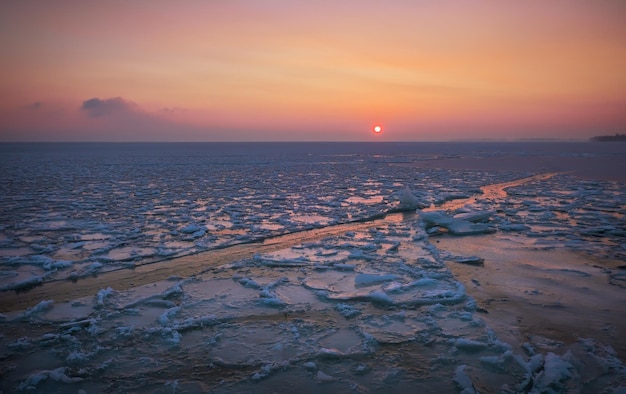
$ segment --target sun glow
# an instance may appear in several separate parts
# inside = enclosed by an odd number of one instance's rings
[[[377,134],[380,134],[382,131],[382,127],[379,125],[375,125],[373,128],[373,132]]]

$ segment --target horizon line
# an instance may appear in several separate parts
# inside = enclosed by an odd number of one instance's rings
[[[511,139],[460,139],[438,140],[387,140],[383,141],[361,140],[262,140],[163,140],[134,140],[130,141],[116,140],[109,141],[103,140],[96,141],[84,140],[72,140],[62,141],[42,140],[38,141],[26,140],[20,140],[4,141],[0,140],[0,144],[43,143],[41,144],[56,143],[83,143],[106,144],[122,144],[126,143],[133,144],[148,143],[163,144],[174,143],[172,144],[195,143],[368,143],[375,144],[398,143],[466,143],[482,142],[505,143],[534,142],[595,142],[592,137],[587,139],[561,138],[533,138]]]

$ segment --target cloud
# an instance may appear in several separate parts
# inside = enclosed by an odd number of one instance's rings
[[[177,107],[163,107],[160,111],[164,113],[175,113],[186,112],[186,110],[185,108]]]
[[[5,108],[0,105],[0,142],[11,141],[99,141],[117,142],[138,141],[198,141],[216,139],[229,139],[231,134],[227,131],[210,126],[200,125],[191,121],[192,117],[184,114],[190,112],[183,108],[171,106],[165,111],[161,109],[150,111],[143,108],[139,104],[120,96],[102,98],[94,97],[74,102],[31,100],[13,108]]]
[[[203,140],[204,136],[204,130],[172,115],[182,109],[175,107],[168,107],[169,111],[158,110],[154,111],[147,111],[138,104],[123,97],[117,96],[108,98],[101,98],[95,97],[83,101],[77,112],[78,116],[74,126],[81,129],[80,139],[85,140],[117,141],[165,141],[188,140]]]
[[[115,97],[106,99],[93,98],[83,101],[81,108],[88,116],[93,118],[123,113],[122,114],[136,111],[135,104],[120,97]]]
[[[25,109],[30,110],[37,110],[41,109],[42,105],[43,105],[42,102],[38,101],[36,101],[26,106]]]

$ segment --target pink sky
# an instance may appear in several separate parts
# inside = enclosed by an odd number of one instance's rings
[[[226,1],[28,1],[0,2],[0,141],[197,141],[428,140],[550,138],[585,139],[598,134],[626,133],[626,1],[407,1],[346,1],[322,0],[313,2],[240,0]],[[375,136],[371,131],[373,124],[382,124],[385,132]]]

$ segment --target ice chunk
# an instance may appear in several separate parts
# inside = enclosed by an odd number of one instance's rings
[[[384,274],[380,275],[376,274],[359,274],[354,278],[355,286],[359,287],[363,287],[370,286],[378,284],[395,280],[401,278],[397,275],[393,274]]]
[[[450,261],[462,264],[473,265],[477,266],[479,265],[483,265],[484,263],[484,259],[478,256],[456,256],[449,259]]]
[[[316,380],[319,382],[329,382],[334,380],[334,377],[331,376],[325,373],[320,370],[319,369],[316,376]]]
[[[255,260],[264,265],[274,267],[304,266],[310,264],[310,260],[304,256],[293,258],[278,259],[262,258],[257,258],[255,255]]]
[[[22,291],[28,290],[34,287],[41,285],[43,282],[43,276],[32,276],[32,277],[19,281],[7,284],[1,287],[0,286],[0,291],[8,291],[12,290],[17,292]]]
[[[165,383],[165,386],[169,386],[172,388],[172,392],[175,393],[177,392],[178,384],[179,386],[179,381],[177,380],[170,380]]]
[[[161,295],[163,299],[168,299],[177,298],[183,295],[184,294],[184,290],[182,289],[182,285],[183,281],[177,283],[173,286],[164,291]]]
[[[163,336],[167,342],[173,345],[177,345],[180,344],[181,339],[181,335],[180,334],[177,330],[169,328],[165,328],[163,331]]]
[[[82,271],[81,269],[80,275],[83,276],[87,276],[96,274],[97,272],[101,270],[104,266],[105,265],[100,262],[94,262],[84,267]]]
[[[458,219],[473,222],[484,221],[488,219],[497,212],[493,210],[485,210],[483,211],[471,211],[457,214],[453,216],[454,219]]]
[[[319,353],[320,355],[329,358],[338,358],[345,355],[344,354],[344,353],[339,350],[335,348],[327,348],[324,347],[320,348]]]
[[[347,271],[354,271],[356,267],[354,264],[340,263],[335,263],[337,264],[333,264],[332,267],[338,270]]]
[[[182,322],[175,325],[175,328],[179,331],[185,331],[198,328],[209,327],[219,323],[219,320],[216,315],[212,314],[211,315],[199,317],[200,318],[190,318],[186,319]]]
[[[38,304],[31,308],[25,311],[20,317],[20,318],[25,319],[32,317],[36,315],[41,314],[47,311],[53,307],[54,301],[52,300],[45,300],[38,303]]]
[[[454,219],[443,211],[430,211],[428,212],[420,212],[420,218],[429,226],[441,226],[445,227],[454,221]]]
[[[264,297],[259,300],[260,303],[271,307],[277,307],[279,308],[285,306],[286,304],[284,301],[279,298],[274,296],[275,297]]]
[[[27,349],[31,347],[32,344],[30,338],[26,337],[22,337],[20,338],[14,342],[7,345],[8,348],[14,350],[22,351]]]
[[[238,282],[245,287],[256,289],[260,289],[261,287],[261,285],[256,282],[256,281],[248,277],[238,278]]]
[[[199,230],[194,232],[183,237],[182,239],[185,241],[192,241],[202,237],[206,234],[206,230],[202,229]]]
[[[476,351],[481,350],[487,347],[489,345],[488,344],[469,339],[461,338],[457,338],[454,343],[456,348],[467,351]]]
[[[490,233],[496,231],[491,227],[482,223],[475,223],[465,220],[451,217],[442,211],[432,211],[428,212],[423,212],[419,215],[426,225],[427,228],[438,226],[446,228],[451,234],[458,235],[472,235]]]
[[[273,282],[268,284],[262,288],[259,296],[260,298],[259,302],[264,305],[274,307],[282,307],[287,304],[272,290],[283,283],[286,283],[290,280],[286,277],[282,277]]]
[[[365,260],[367,261],[372,260],[376,257],[367,253],[360,249],[355,249],[351,251],[348,257],[349,259],[360,260]]]
[[[399,293],[409,291],[413,288],[416,287],[434,286],[439,282],[435,279],[431,278],[422,278],[407,284],[403,284],[398,282],[393,282],[384,287],[384,291],[388,293]]]
[[[408,185],[406,185],[400,194],[399,203],[397,210],[402,211],[409,211],[417,209],[426,207],[426,205],[418,200],[418,198],[413,194]]]
[[[169,309],[164,312],[159,316],[158,321],[164,327],[168,325],[170,321],[170,318],[180,311],[180,307],[176,306]]]
[[[179,229],[180,232],[186,234],[193,234],[202,231],[206,231],[206,229],[204,226],[200,226],[196,224],[190,224],[188,225],[183,227]]]
[[[491,233],[496,231],[494,229],[485,224],[479,223],[473,223],[468,221],[460,220],[456,220],[446,226],[442,226],[447,228],[451,234],[456,235],[469,235],[486,234]]]
[[[347,319],[349,319],[353,317],[357,316],[362,313],[361,312],[360,310],[350,305],[343,303],[339,303],[334,306],[334,309],[338,311],[341,315]]]
[[[283,363],[271,363],[263,365],[260,370],[251,376],[251,379],[255,381],[259,381],[266,378],[272,374],[274,372],[284,368],[285,367],[287,363],[285,361],[284,365]]]
[[[500,230],[508,232],[521,232],[530,230],[530,227],[520,223],[516,223],[514,224],[503,224],[498,227]]]
[[[31,390],[36,390],[38,384],[45,380],[49,379],[53,380],[57,382],[70,383],[78,382],[83,379],[79,377],[70,377],[66,375],[67,367],[60,367],[53,370],[48,370],[42,371],[38,373],[30,375],[25,381],[21,382],[18,388],[20,391]]]
[[[71,351],[66,358],[66,362],[71,365],[80,365],[85,364],[89,357],[83,353],[78,351]]]
[[[476,394],[477,392],[471,380],[467,374],[466,375],[465,369],[468,365],[459,365],[455,371],[454,380],[461,389],[461,394]]]
[[[66,268],[72,265],[72,261],[56,260],[48,256],[42,255],[36,255],[30,257],[30,263],[32,264],[39,265],[47,271]]]
[[[393,304],[394,302],[392,298],[387,295],[384,291],[381,290],[370,293],[367,297],[369,299],[374,303],[385,304]]]
[[[551,392],[556,388],[562,388],[563,382],[572,376],[573,365],[568,361],[557,355],[551,352],[550,352],[545,356],[544,363],[544,368],[534,377],[534,389],[538,392]],[[568,357],[569,353],[564,356]]]
[[[100,308],[105,306],[105,299],[111,295],[115,292],[111,287],[107,287],[109,288],[99,290],[96,296],[96,307],[100,307]]]
[[[504,371],[503,360],[503,358],[499,356],[481,356],[479,359],[481,363],[492,368],[500,371]]]

